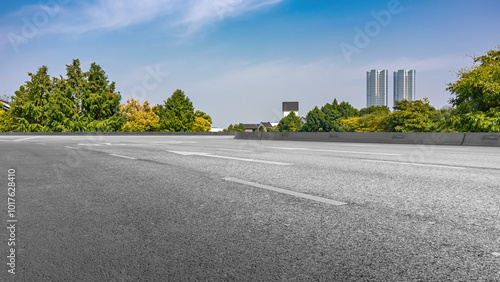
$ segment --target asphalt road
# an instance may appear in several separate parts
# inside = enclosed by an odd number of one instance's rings
[[[3,226],[8,227],[8,169],[15,169],[16,184],[15,207],[15,275],[8,273],[10,229],[0,232],[3,266],[0,281],[500,281],[500,148],[306,142],[290,141],[235,140],[227,136],[17,136],[0,136],[0,196]]]

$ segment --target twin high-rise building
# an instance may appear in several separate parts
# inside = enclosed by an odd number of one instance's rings
[[[369,72],[367,72],[367,108],[373,105],[377,106],[388,105],[388,70],[372,70]]]
[[[415,82],[416,70],[399,70],[396,72],[394,72],[394,106],[396,101],[406,100],[411,101],[415,101]]]
[[[389,106],[388,99],[388,70],[372,70],[367,73],[367,107],[373,106]],[[415,84],[416,70],[399,70],[394,73],[394,101],[406,100],[413,101],[415,100]]]

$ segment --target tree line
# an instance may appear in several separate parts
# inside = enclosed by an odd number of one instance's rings
[[[121,96],[119,92],[115,90],[115,82],[110,82],[101,67],[93,62],[87,72],[82,71],[79,60],[75,59],[70,65],[66,65],[66,77],[50,77],[46,66],[40,67],[36,73],[28,73],[30,80],[20,87],[11,98],[10,109],[6,111],[0,108],[0,132],[80,132],[147,131],[209,131],[212,123],[211,116],[199,110],[195,111],[193,104],[183,91],[178,89],[162,104],[151,107],[147,100],[141,105],[140,100],[130,99],[124,104],[120,104]]]
[[[0,101],[0,132],[16,131],[21,132],[147,131],[210,131],[212,118],[204,112],[194,109],[193,104],[183,91],[178,89],[162,104],[150,106],[148,100],[141,104],[137,99],[130,99],[124,104],[120,104],[121,96],[115,89],[115,82],[111,82],[98,64],[92,63],[88,71],[82,72],[79,60],[75,59],[72,64],[66,66],[66,76],[50,77],[46,66],[40,67],[36,73],[28,73],[30,80],[20,87],[11,98],[10,109],[5,112]],[[500,132],[500,46],[495,49],[487,51],[485,55],[473,57],[474,62],[473,66],[459,70],[457,82],[449,83],[447,88],[454,96],[450,101],[452,108],[436,110],[427,98],[414,101],[396,101],[393,112],[386,106],[373,106],[359,110],[355,108],[347,102],[339,102],[335,99],[320,108],[316,107],[307,113],[305,122],[293,112],[279,121],[278,125],[271,128],[259,128],[259,131],[304,132],[453,132]],[[246,131],[242,123],[228,126],[224,131]]]

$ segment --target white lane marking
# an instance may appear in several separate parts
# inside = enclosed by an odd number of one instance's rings
[[[186,156],[195,155],[204,156],[209,155],[209,153],[197,152],[193,152],[177,151],[169,151],[169,152],[182,155]]]
[[[325,152],[344,153],[360,154],[371,155],[377,155],[396,156],[401,156],[401,154],[387,153],[364,152],[358,151],[346,151],[340,150],[320,149],[312,149],[308,148],[292,147],[270,147],[268,148],[287,150],[297,150],[310,151]]]
[[[121,143],[79,143],[76,145],[85,146],[104,146],[102,145],[111,146],[125,146],[129,144]]]
[[[342,205],[346,205],[347,203],[339,201],[337,201],[326,198],[315,196],[303,193],[291,191],[266,185],[247,181],[230,177],[225,177],[224,180],[238,183],[246,185],[264,189],[276,192],[294,196],[315,201],[333,205],[338,206]]]
[[[77,150],[79,149],[74,147],[68,146],[64,146],[65,148]]]
[[[136,160],[137,158],[126,156],[115,154],[110,154],[108,155],[124,158],[129,159]]]
[[[201,156],[226,159],[242,161],[251,162],[263,163],[268,164],[281,165],[285,166],[294,165],[291,163],[286,163],[270,161],[253,159],[242,158],[223,156],[217,155],[213,155],[208,153],[200,152],[194,152],[174,151],[169,151],[169,152],[178,154],[186,156],[194,155]]]
[[[79,143],[76,145],[83,146],[102,146],[102,144],[98,144],[86,143]]]
[[[34,137],[29,137],[15,140],[12,141],[17,142],[27,140],[38,138],[41,138],[38,136]]]
[[[444,165],[426,164],[417,163],[405,162],[390,161],[382,160],[366,160],[364,161],[375,162],[389,163],[398,164],[409,165],[420,166],[439,167],[443,168],[462,169],[466,169],[465,167],[461,167]]]
[[[183,144],[187,143],[191,144],[198,143],[197,141],[167,141],[163,142],[149,142],[152,144]]]
[[[212,149],[227,151],[241,152],[246,153],[251,153],[254,151],[249,150],[239,149],[235,149],[223,148],[215,147]]]

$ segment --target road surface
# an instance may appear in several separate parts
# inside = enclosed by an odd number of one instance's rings
[[[0,182],[4,190],[0,194],[4,226],[8,226],[8,170],[15,169],[15,275],[8,273],[10,229],[3,228],[2,249],[4,269],[0,281],[447,281],[500,281],[500,148],[280,141],[236,140],[231,136],[80,136],[2,135],[0,139]]]

